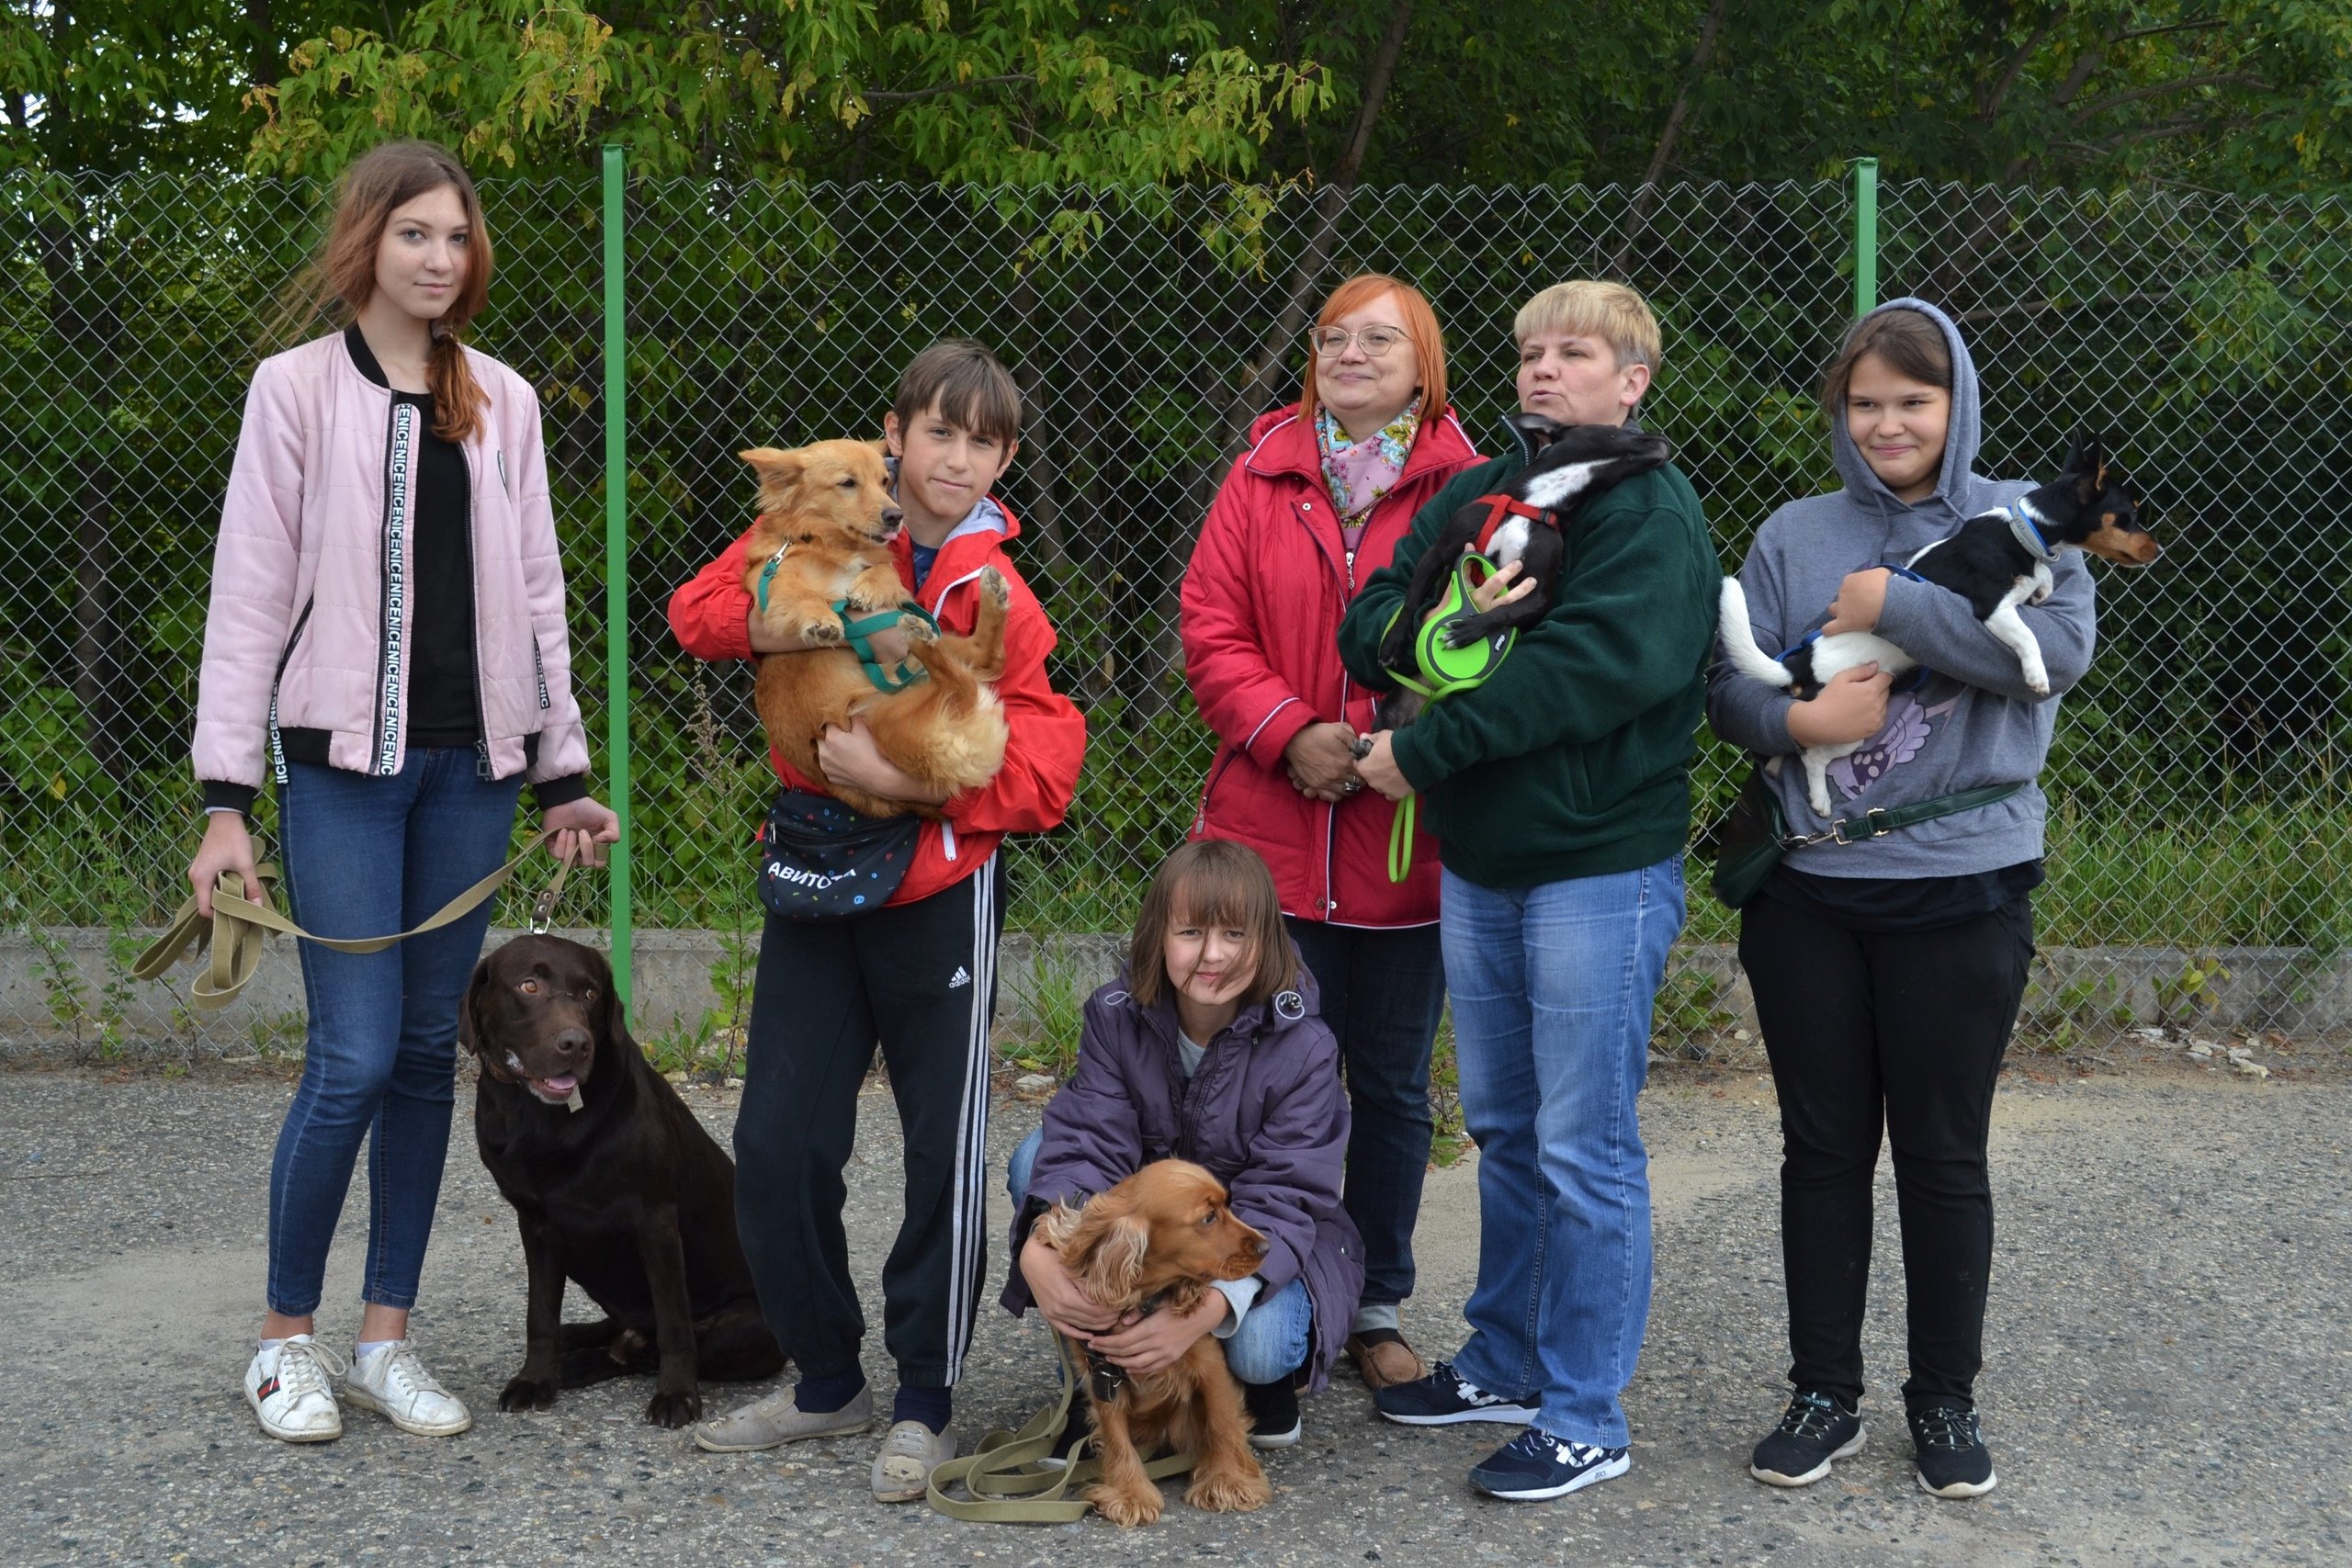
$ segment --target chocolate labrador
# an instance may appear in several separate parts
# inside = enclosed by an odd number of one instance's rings
[[[678,1428],[701,1416],[700,1382],[763,1379],[778,1373],[786,1359],[763,1319],[735,1226],[732,1163],[629,1036],[605,956],[560,937],[524,935],[492,952],[478,964],[459,1017],[459,1039],[479,1059],[476,1137],[484,1166],[517,1213],[528,1271],[526,1363],[499,1396],[504,1412],[550,1406],[559,1389],[651,1370],[658,1376],[647,1420]],[[566,1280],[576,1283],[608,1316],[591,1325],[560,1322]]]

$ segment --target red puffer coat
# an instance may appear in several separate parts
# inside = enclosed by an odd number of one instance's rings
[[[1285,914],[1366,928],[1428,924],[1438,919],[1437,852],[1424,834],[1416,845],[1411,874],[1403,885],[1389,883],[1386,867],[1394,806],[1368,789],[1335,805],[1311,800],[1290,784],[1283,752],[1295,733],[1312,722],[1344,722],[1361,733],[1373,728],[1373,697],[1347,674],[1337,649],[1337,631],[1359,584],[1389,561],[1420,506],[1461,469],[1480,460],[1453,411],[1422,425],[1396,487],[1375,506],[1351,561],[1323,477],[1313,422],[1295,407],[1261,417],[1211,507],[1182,587],[1182,635],[1188,681],[1204,718],[1222,741],[1205,783],[1190,836],[1234,840],[1258,850],[1272,868]]]

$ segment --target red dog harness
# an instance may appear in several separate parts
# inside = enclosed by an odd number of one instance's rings
[[[1557,530],[1559,525],[1555,514],[1523,500],[1498,493],[1476,498],[1466,504],[1487,506],[1488,513],[1476,536],[1473,546],[1475,552],[1482,556],[1487,554],[1493,536],[1507,517],[1521,517]]]

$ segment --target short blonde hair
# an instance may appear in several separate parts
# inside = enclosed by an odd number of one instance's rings
[[[1611,345],[1620,369],[1636,362],[1647,367],[1655,378],[1662,355],[1660,327],[1643,296],[1629,286],[1585,278],[1555,284],[1540,291],[1519,309],[1512,324],[1514,342],[1522,345],[1532,335],[1559,333],[1600,338]]]

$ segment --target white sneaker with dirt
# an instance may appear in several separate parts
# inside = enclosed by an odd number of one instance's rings
[[[933,1468],[956,1456],[956,1444],[952,1427],[936,1434],[922,1421],[910,1419],[892,1424],[875,1459],[870,1478],[872,1494],[876,1502],[894,1503],[920,1500],[926,1495],[928,1479]]]
[[[344,1370],[339,1357],[308,1335],[289,1337],[276,1347],[257,1350],[243,1377],[243,1390],[263,1430],[269,1436],[289,1442],[321,1442],[340,1438],[343,1427],[332,1380]]]
[[[351,1404],[383,1415],[402,1431],[424,1437],[449,1437],[467,1430],[473,1422],[469,1409],[441,1385],[424,1367],[409,1340],[395,1341],[354,1362],[343,1379],[343,1397]]]

